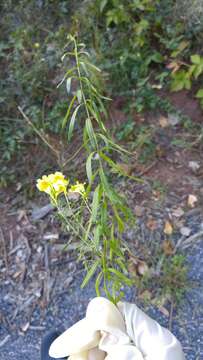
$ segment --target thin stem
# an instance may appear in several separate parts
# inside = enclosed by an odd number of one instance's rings
[[[58,151],[53,148],[53,147],[46,139],[42,134],[35,126],[32,122],[24,112],[20,106],[18,106],[18,110],[19,110],[23,117],[26,121],[34,130],[41,139],[52,151],[56,156],[58,160],[59,163],[59,155]]]
[[[67,194],[63,194],[65,195],[65,197],[69,210],[71,211],[75,221],[77,224],[77,226],[79,226],[84,234],[86,233],[86,231],[83,225],[79,222],[78,221],[74,214],[74,213],[71,208],[71,207]],[[88,236],[91,241],[93,241],[91,235],[90,237],[90,233]],[[90,211],[91,213],[91,208]]]

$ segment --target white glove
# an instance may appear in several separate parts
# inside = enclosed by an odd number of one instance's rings
[[[54,358],[58,358],[70,356],[69,360],[165,360],[184,360],[185,358],[180,344],[173,334],[166,329],[162,327],[155,321],[150,318],[135,305],[124,302],[119,303],[117,307],[107,299],[100,297],[92,299],[88,305],[85,318],[75,324],[61,335],[52,343],[49,351],[49,355]]]

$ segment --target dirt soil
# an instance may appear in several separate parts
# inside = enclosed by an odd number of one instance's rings
[[[148,114],[143,123],[152,129],[155,148],[153,159],[144,163],[138,161],[139,153],[125,168],[126,172],[136,176],[142,175],[143,183],[120,179],[116,185],[119,192],[126,196],[135,215],[135,227],[126,231],[125,237],[137,257],[147,262],[157,247],[162,248],[164,241],[171,240],[174,251],[185,255],[189,271],[188,276],[191,284],[184,299],[178,307],[173,310],[168,302],[161,306],[145,305],[135,288],[126,290],[126,299],[137,303],[164,326],[169,327],[182,342],[187,360],[199,360],[203,358],[203,271],[203,154],[202,150],[203,140],[200,133],[196,133],[183,127],[178,119],[164,114]],[[0,360],[39,360],[39,349],[42,336],[49,329],[67,327],[83,316],[88,302],[95,295],[92,282],[83,290],[79,289],[83,270],[76,260],[77,242],[74,238],[67,250],[62,251],[67,242],[72,236],[63,232],[56,218],[53,210],[43,197],[26,200],[22,184],[18,183],[8,189],[2,191],[0,195],[0,321]],[[187,93],[182,93],[172,99],[178,108],[184,107],[186,115],[191,116],[194,122],[203,125],[202,111],[196,106]],[[112,110],[111,116],[124,123],[125,117],[120,108]],[[164,232],[166,221],[170,222],[173,229],[170,239]],[[173,142],[174,138],[186,141],[186,145],[181,147]],[[31,183],[38,175],[34,172],[29,171]],[[138,115],[134,118],[137,126],[143,120]]]

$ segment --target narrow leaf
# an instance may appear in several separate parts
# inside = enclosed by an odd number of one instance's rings
[[[66,114],[63,120],[62,125],[62,129],[64,129],[67,123],[72,107],[76,99],[76,96],[74,96],[71,101]]]
[[[97,277],[95,283],[95,289],[97,296],[101,296],[100,294],[100,290],[99,290],[103,276],[103,274],[104,273],[100,272]]]
[[[69,94],[71,89],[71,85],[72,77],[69,77],[66,81],[66,89],[68,94]]]
[[[101,196],[100,189],[100,183],[96,188],[94,192],[92,204],[92,222],[95,222],[96,220],[97,215],[98,211],[99,204]]]
[[[126,276],[124,274],[113,268],[108,268],[108,272],[115,274],[122,282],[129,286],[132,285],[132,281]]]
[[[81,288],[84,288],[90,280],[91,278],[95,273],[97,269],[100,262],[99,260],[98,260],[94,262],[92,266],[88,271],[81,285]]]
[[[92,182],[93,177],[92,174],[92,158],[95,153],[96,152],[91,152],[88,157],[86,163],[86,171],[89,183],[91,184]]]
[[[72,115],[69,126],[68,135],[68,141],[70,141],[70,139],[71,139],[74,128],[76,117],[77,114],[79,109],[80,108],[82,104],[79,104],[75,109]]]
[[[92,125],[92,123],[89,117],[88,119],[87,117],[86,121],[86,125],[85,125],[88,136],[93,147],[95,147],[96,141],[96,139],[94,131]]]

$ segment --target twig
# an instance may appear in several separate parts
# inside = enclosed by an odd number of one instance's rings
[[[25,241],[28,252],[28,255],[26,261],[26,266],[25,264],[23,272],[21,276],[21,280],[20,280],[22,284],[25,281],[26,277],[29,264],[29,262],[31,255],[31,249],[27,238],[25,237],[24,236],[24,241]]]
[[[174,254],[176,251],[181,245],[185,238],[185,236],[181,236],[178,240],[176,244],[174,250]]]
[[[16,252],[17,250],[21,248],[21,244],[16,245],[11,251],[9,251],[8,255],[10,256]]]
[[[3,347],[7,342],[10,338],[10,337],[9,333],[0,343],[0,347]]]
[[[4,260],[7,272],[8,272],[8,257],[7,253],[6,244],[2,228],[0,226],[0,232],[3,248],[4,256]]]
[[[169,330],[172,331],[172,327],[173,315],[174,305],[174,301],[172,298],[171,303],[170,313],[169,320]]]
[[[198,240],[202,238],[203,240],[203,230],[202,230],[197,233],[193,235],[186,239],[183,243],[183,249],[188,247],[191,243]]]
[[[145,174],[150,170],[151,170],[151,168],[155,166],[157,164],[158,160],[153,161],[148,167],[147,167],[136,176],[140,176],[139,177],[144,175]]]
[[[41,331],[43,331],[47,328],[44,326],[36,326],[30,325],[29,329],[32,330]]]
[[[13,232],[11,231],[9,232],[10,240],[9,247],[11,251],[13,248]]]
[[[62,165],[63,168],[77,156],[78,154],[85,146],[89,141],[87,142],[81,146],[79,148],[72,156],[64,161]]]
[[[55,150],[55,149],[46,139],[42,134],[34,125],[30,119],[29,119],[20,106],[18,106],[18,110],[19,110],[23,117],[26,121],[34,130],[41,139],[52,151],[56,156],[59,162],[59,154],[57,150]]]
[[[48,249],[48,245],[49,244],[45,243],[44,250],[44,261],[46,272],[46,278],[44,280],[44,286],[45,300],[47,305],[49,302],[50,296],[50,291],[49,287],[50,283],[50,275],[49,262]]]
[[[31,305],[36,298],[35,295],[31,295],[25,302],[15,309],[14,313],[11,320],[14,321],[18,314],[25,310],[25,309]]]

